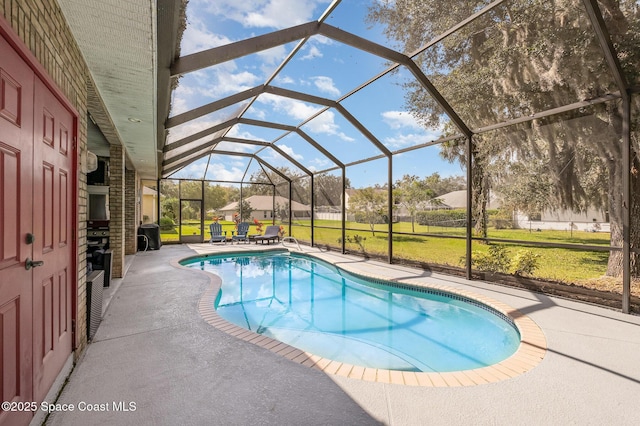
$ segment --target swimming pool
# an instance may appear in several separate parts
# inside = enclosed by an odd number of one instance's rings
[[[215,300],[211,300],[220,316],[236,325],[328,359],[365,367],[403,371],[426,372],[443,372],[475,369],[499,363],[513,354],[520,344],[520,335],[510,318],[483,304],[456,294],[422,288],[418,290],[402,284],[366,280],[321,261],[305,256],[280,252],[207,256],[189,259],[183,265],[211,272],[221,277],[222,287]]]

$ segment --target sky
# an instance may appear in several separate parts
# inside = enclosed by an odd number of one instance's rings
[[[191,54],[319,19],[331,3],[326,0],[190,0],[187,9],[187,25],[181,45],[181,56]],[[339,100],[390,66],[384,59],[322,36],[312,36],[273,79],[273,86],[333,100]],[[322,112],[322,106],[270,94],[261,94],[242,117],[294,126],[304,123],[300,128],[342,162],[347,163],[380,155],[381,151],[337,110],[332,109]],[[426,128],[418,123],[406,109],[402,84],[413,77],[403,66],[396,72],[388,74],[343,100],[341,104],[387,148],[392,151],[436,140],[442,132],[437,128]],[[183,75],[172,97],[172,116],[266,83],[298,43],[297,41]],[[227,136],[257,141],[275,142],[278,147],[312,172],[333,168],[334,163],[297,134],[243,124],[231,128]],[[260,169],[259,165],[245,157],[218,154],[200,159],[170,177],[239,181]],[[325,19],[326,23],[387,47],[395,46],[383,36],[381,29],[364,22],[370,0],[345,0]],[[393,156],[393,181],[407,174],[423,177],[438,171],[442,177],[464,173],[458,164],[451,164],[440,159],[437,146]],[[241,102],[171,129],[167,138],[170,143],[224,121],[248,107],[249,102]],[[358,188],[387,182],[387,160],[383,159],[346,168],[351,185]],[[274,166],[288,166],[294,170],[299,170],[273,149],[266,148],[257,155]],[[216,150],[254,153],[262,147],[221,141]]]

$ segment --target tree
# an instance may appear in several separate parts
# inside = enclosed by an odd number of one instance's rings
[[[415,232],[415,218],[416,214],[419,209],[421,204],[431,199],[435,196],[435,192],[427,186],[426,180],[420,180],[416,175],[405,175],[395,183],[394,198],[395,202],[407,209],[411,218],[412,232]]]
[[[343,188],[342,177],[333,175],[326,173],[322,173],[314,176],[315,202],[315,206],[340,206],[343,195]],[[345,188],[350,188],[350,182],[347,177],[345,184]]]
[[[375,236],[375,224],[380,223],[384,223],[386,214],[387,200],[387,195],[385,191],[376,190],[375,188],[368,187],[356,191],[349,199],[349,211],[354,214],[361,217],[365,223],[369,224],[373,236]]]
[[[180,199],[202,199],[203,181],[198,181],[184,180],[180,182]]]
[[[521,162],[517,162],[506,166],[506,172],[500,178],[500,194],[503,208],[512,211],[518,211],[528,215],[530,217],[549,209],[552,205],[552,201],[549,196],[551,192],[552,183],[545,171],[547,166],[541,162],[536,162],[528,164]]]
[[[161,211],[163,217],[168,217],[174,221],[174,222],[178,222],[179,212],[179,199],[172,197],[163,197],[161,204]]]
[[[618,91],[582,3],[565,0],[550,2],[543,0],[516,0],[497,7],[414,58],[430,79],[469,127],[476,128],[526,116],[583,100],[591,99]],[[472,149],[472,169],[475,218],[482,221],[483,195],[491,183],[493,166],[506,158],[516,158],[520,161],[544,160],[554,191],[554,202],[564,208],[578,211],[590,205],[608,210],[611,223],[611,246],[622,246],[622,203],[620,198],[623,179],[627,179],[630,173],[622,165],[621,135],[623,111],[620,103],[610,102],[539,119],[474,137]],[[387,35],[402,44],[407,52],[418,48],[477,11],[485,2],[456,1],[445,9],[439,3],[416,0],[382,0],[370,6],[369,21],[383,23]],[[598,2],[623,68],[632,82],[638,82],[640,50],[638,38],[625,35],[637,34],[640,27],[640,12],[635,2],[623,0]],[[450,122],[442,122],[444,116],[438,104],[415,82],[408,82],[406,102],[413,114],[423,122],[442,126],[449,133],[456,132]],[[640,247],[640,183],[636,171],[640,167],[638,139],[634,133],[632,144],[633,169],[631,174],[632,212],[632,247]],[[611,251],[607,275],[621,276],[623,259],[621,251]],[[633,276],[640,276],[639,255],[634,253],[631,260]],[[589,181],[607,182],[594,193],[588,187]],[[636,96],[632,110],[639,111],[640,102]]]
[[[436,172],[424,178],[424,182],[427,187],[434,192],[434,198],[450,192],[466,189],[466,178],[463,176],[451,176],[443,178]]]
[[[206,212],[213,211],[217,211],[221,208],[228,204],[228,189],[220,185],[216,185],[209,183],[205,183],[205,193],[204,206]]]
[[[254,210],[249,202],[244,199],[240,202],[239,207],[240,212],[241,210],[241,220],[243,221],[247,221],[252,218],[252,213]]]

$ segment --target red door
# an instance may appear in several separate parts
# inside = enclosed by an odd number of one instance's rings
[[[71,237],[72,222],[73,166],[73,117],[36,76],[34,95],[33,231],[35,237],[32,260],[44,263],[33,269],[33,312],[34,400],[42,401],[72,350],[71,315],[72,242]]]
[[[2,381],[0,400],[14,402],[32,401],[32,272],[25,269],[25,259],[32,256],[32,246],[28,244],[25,236],[32,231],[32,183],[33,139],[33,73],[6,42],[4,38],[0,37],[0,141],[0,231],[2,243],[0,247],[0,315],[1,373]],[[15,413],[1,411],[0,424],[10,424],[12,419],[17,423],[30,420],[30,413]]]
[[[73,115],[66,110],[2,36],[0,36],[0,314],[0,400],[12,402],[42,401],[72,350],[71,325],[73,283],[73,243],[71,239],[74,213],[72,199],[74,181],[73,172]],[[15,425],[26,424],[31,420],[32,412],[1,410],[0,425]]]

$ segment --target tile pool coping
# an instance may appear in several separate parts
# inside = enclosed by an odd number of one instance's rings
[[[414,386],[433,387],[447,387],[470,386],[499,382],[520,376],[531,370],[541,363],[547,351],[547,345],[544,333],[534,321],[519,311],[497,300],[467,291],[433,283],[426,284],[411,278],[396,280],[369,272],[354,269],[343,264],[335,267],[354,275],[405,287],[409,286],[424,291],[444,292],[481,303],[511,320],[521,335],[520,345],[514,354],[499,363],[481,368],[451,372],[411,372],[373,368],[349,364],[325,358],[299,349],[282,342],[235,325],[221,317],[216,310],[212,302],[220,291],[222,279],[213,273],[183,266],[180,262],[207,256],[230,256],[273,251],[289,252],[299,254],[330,263],[333,262],[310,253],[275,248],[270,250],[230,251],[204,253],[170,261],[173,267],[207,274],[210,284],[201,297],[198,304],[199,313],[205,322],[225,333],[263,348],[299,364],[316,369],[328,374],[366,381]],[[375,267],[384,268],[383,264]]]

